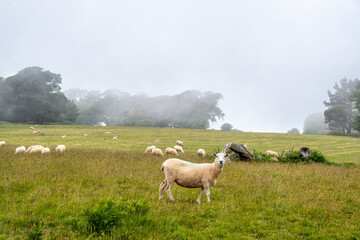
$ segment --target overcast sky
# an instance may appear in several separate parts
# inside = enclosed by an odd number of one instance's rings
[[[190,89],[223,93],[220,107],[226,115],[224,120],[212,125],[215,129],[225,122],[229,122],[237,129],[256,132],[286,132],[292,128],[297,128],[302,131],[305,118],[310,114],[325,111],[323,101],[328,100],[327,91],[342,78],[360,78],[360,0],[307,0],[303,1],[281,0],[232,0],[162,0],[143,1],[95,0],[0,0],[0,76],[9,77],[26,67],[37,66],[62,75],[62,89],[76,88],[104,90],[114,88],[134,94],[144,93],[150,96],[177,94]]]

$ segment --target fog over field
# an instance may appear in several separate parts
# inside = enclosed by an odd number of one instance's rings
[[[235,128],[245,131],[268,132],[285,132],[292,128],[302,129],[305,118],[311,114],[325,111],[323,101],[328,99],[327,90],[333,91],[332,86],[344,76],[351,79],[360,78],[360,0],[346,0],[290,1],[284,0],[262,1],[224,0],[174,1],[156,0],[152,1],[78,0],[49,1],[45,0],[0,0],[0,31],[2,36],[0,40],[0,77],[7,77],[15,74],[25,67],[38,66],[62,76],[62,90],[74,88],[101,90],[116,89],[132,94],[146,94],[150,96],[175,95],[187,90],[210,91],[224,95],[219,106],[225,114],[225,119],[210,126],[218,129],[224,121],[231,123]]]

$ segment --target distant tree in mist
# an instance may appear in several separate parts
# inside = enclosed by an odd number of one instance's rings
[[[287,133],[292,134],[300,134],[300,133],[299,129],[295,128],[292,128],[292,129],[287,132]]]
[[[351,80],[344,78],[340,80],[340,85],[336,82],[334,86],[335,91],[336,92],[332,93],[328,90],[329,102],[324,101],[325,106],[329,108],[324,112],[325,119],[325,123],[327,123],[330,130],[340,131],[347,134],[351,134],[352,128],[353,128],[352,123],[353,118],[357,112],[351,99],[352,92],[355,91],[355,87],[359,84],[359,79]]]
[[[64,92],[68,97],[76,102],[80,112],[78,119],[78,123],[85,124],[94,124],[103,121],[108,125],[141,126],[169,127],[180,128],[201,128],[205,129],[209,127],[209,122],[215,122],[216,120],[225,117],[218,105],[218,101],[223,97],[219,93],[192,91],[186,91],[180,94],[172,96],[165,96],[150,97],[146,95],[131,95],[125,92],[118,90],[108,90],[103,93],[83,90],[70,89]]]
[[[353,101],[355,105],[354,108],[358,111],[354,114],[353,121],[353,128],[358,131],[360,132],[360,97],[360,83],[358,83],[355,88],[351,96],[351,100]]]
[[[325,117],[323,113],[315,113],[310,115],[305,119],[304,123],[303,134],[326,134],[328,125],[325,122]]]
[[[226,131],[232,131],[233,130],[233,126],[229,123],[224,123],[220,128],[221,130]]]
[[[15,122],[32,122],[40,124],[45,123],[70,121],[73,122],[77,119],[77,108],[75,104],[67,99],[61,91],[61,75],[46,71],[39,67],[29,67],[20,71],[15,75],[4,79],[2,78],[0,82],[0,120]]]

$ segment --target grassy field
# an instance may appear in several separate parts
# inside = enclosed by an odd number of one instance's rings
[[[29,125],[0,125],[0,141],[5,140],[8,144],[0,149],[0,239],[221,239],[264,239],[360,239],[360,140],[356,138],[326,136],[229,132],[209,130],[76,126],[38,126],[37,130],[47,132],[46,136],[35,136],[29,129]],[[153,143],[156,138],[160,140],[159,147],[173,146],[177,139],[184,141],[185,154],[180,158],[194,162],[212,162],[211,156],[201,160],[194,154],[200,146],[209,153],[223,148],[227,142],[249,143],[251,150],[263,151],[270,149],[279,151],[306,146],[321,151],[328,160],[339,163],[350,162],[355,163],[356,167],[333,166],[317,164],[292,164],[232,162],[226,166],[216,185],[211,188],[211,203],[207,203],[204,195],[200,205],[195,204],[200,189],[187,189],[175,186],[172,191],[176,201],[172,202],[166,196],[163,201],[158,201],[158,188],[165,176],[159,169],[166,157],[154,157],[143,154],[144,149]],[[101,211],[101,201],[114,203],[121,211],[116,226],[107,232],[98,232],[89,227],[90,213],[98,213],[97,218],[108,220],[107,212],[118,213],[110,209]],[[52,147],[51,155],[14,155],[14,149],[21,145],[27,146],[37,144]],[[66,144],[67,150],[62,156],[53,151],[58,144]],[[118,140],[112,140],[113,136],[118,136]]]

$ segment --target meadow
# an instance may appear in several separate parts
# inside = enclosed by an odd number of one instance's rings
[[[360,239],[360,139],[351,137],[258,133],[230,132],[211,130],[119,127],[71,126],[36,126],[37,130],[46,132],[46,137],[33,134],[28,125],[0,124],[0,140],[5,140],[8,144],[0,149],[0,239],[259,239]],[[266,163],[256,162],[232,162],[226,165],[215,186],[211,188],[211,203],[207,203],[205,194],[200,205],[195,203],[200,189],[186,189],[175,185],[172,191],[175,201],[170,201],[166,195],[162,201],[158,201],[158,189],[165,176],[160,170],[161,163],[168,157],[154,157],[143,153],[146,147],[153,144],[155,139],[160,139],[158,147],[164,149],[175,144],[176,140],[182,140],[185,145],[182,159],[193,162],[212,162],[211,152],[221,151],[227,142],[242,144],[249,143],[249,149],[263,152],[269,149],[280,152],[305,146],[322,152],[329,161],[340,163],[354,163],[351,167],[339,165]],[[48,155],[14,155],[14,149],[21,145],[27,146],[36,144],[47,146],[53,151]],[[97,220],[105,219],[110,225],[117,215],[116,224],[107,232],[97,232],[89,228],[90,216],[96,216]],[[209,154],[205,159],[199,159],[196,155],[196,150],[201,147]],[[63,154],[55,153],[54,148],[59,144],[65,144],[68,150]],[[115,212],[110,203],[120,207]],[[108,203],[105,207],[100,203]]]

